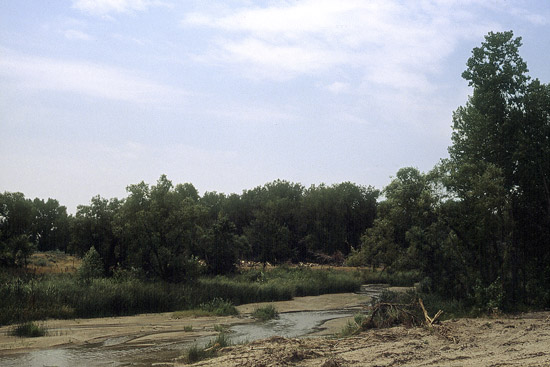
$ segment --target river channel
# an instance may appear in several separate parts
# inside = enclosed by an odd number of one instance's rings
[[[24,353],[0,356],[0,365],[7,367],[25,366],[34,367],[56,366],[60,367],[79,366],[161,366],[164,361],[169,366],[173,360],[183,354],[186,349],[193,345],[205,345],[214,337],[210,335],[184,340],[172,339],[157,341],[139,341],[140,337],[132,336],[121,336],[105,339],[100,342],[81,345],[62,346],[46,349],[36,349]],[[231,325],[227,331],[229,337],[232,343],[244,343],[273,336],[292,337],[304,337],[323,328],[323,324],[330,320],[351,317],[362,305],[336,310],[327,310],[288,312],[280,313],[278,318],[265,322],[250,322]],[[381,288],[363,287],[361,293],[376,297]]]

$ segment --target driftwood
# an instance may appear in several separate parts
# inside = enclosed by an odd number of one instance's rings
[[[434,323],[438,322],[438,318],[443,314],[443,311],[441,310],[438,311],[432,319],[430,316],[429,316],[421,298],[418,299],[418,300],[423,312],[427,326],[433,326]]]

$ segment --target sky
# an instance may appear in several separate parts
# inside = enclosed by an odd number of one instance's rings
[[[239,193],[278,179],[309,185],[349,182],[383,189],[400,168],[411,166],[427,172],[444,157],[451,142],[452,112],[465,103],[471,90],[461,76],[473,48],[479,46],[488,32],[512,30],[524,40],[520,53],[528,65],[531,76],[550,83],[550,0],[471,0],[409,1],[385,0],[275,0],[271,1],[137,0],[1,0],[0,5],[0,192],[23,192],[27,198],[55,198],[72,213],[94,196],[126,198],[126,186],[144,181],[152,186],[163,173],[175,184],[191,182],[200,192]]]

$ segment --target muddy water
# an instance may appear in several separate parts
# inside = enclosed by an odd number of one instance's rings
[[[133,337],[118,337],[104,340],[100,343],[89,344],[82,346],[61,347],[50,349],[37,350],[18,355],[0,356],[0,366],[11,367],[27,366],[33,367],[56,366],[60,367],[79,366],[144,366],[159,365],[159,362],[169,362],[183,354],[186,349],[193,345],[206,345],[213,337],[202,337],[194,340],[178,341],[157,341],[147,344],[132,342]],[[232,343],[239,343],[248,342],[273,336],[294,337],[300,337],[305,336],[320,329],[323,323],[330,320],[352,316],[357,309],[347,309],[343,310],[317,311],[308,311],[281,313],[278,319],[262,322],[232,325],[228,334]],[[380,294],[381,288],[371,286],[362,288],[361,293],[366,293],[374,297]]]

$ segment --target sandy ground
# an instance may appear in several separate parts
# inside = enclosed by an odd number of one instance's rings
[[[541,312],[512,317],[465,319],[446,321],[432,329],[395,327],[387,329],[366,331],[354,337],[342,338],[319,338],[291,339],[276,337],[222,350],[223,355],[218,358],[197,363],[193,366],[261,366],[265,367],[278,366],[312,366],[333,367],[356,366],[500,366],[550,366],[550,312]]]

